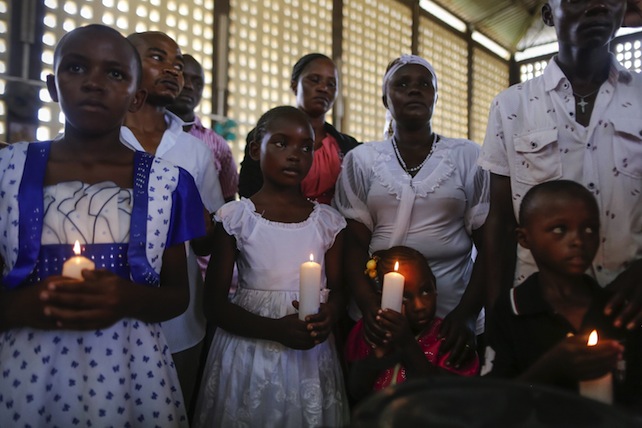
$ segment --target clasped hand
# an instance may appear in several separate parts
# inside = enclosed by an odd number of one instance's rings
[[[109,327],[125,316],[123,300],[124,290],[127,282],[113,273],[106,270],[84,270],[82,280],[59,276],[53,276],[48,278],[37,287],[36,306],[41,314],[35,319],[39,319],[50,328],[77,330],[94,330]]]
[[[545,354],[542,358],[550,376],[556,379],[567,378],[576,381],[595,379],[604,375],[615,368],[617,362],[624,350],[623,346],[614,340],[601,340],[596,346],[587,346],[587,336],[570,336],[559,343]]]
[[[328,339],[335,321],[335,315],[329,304],[321,303],[319,313],[306,316],[305,321],[299,320],[298,314],[287,315],[281,319],[282,327],[281,338],[279,342],[288,347],[295,349],[310,349]],[[292,303],[293,307],[298,310],[299,306],[299,302],[295,299]]]
[[[415,340],[405,315],[391,310],[383,310],[374,306],[371,311],[365,311],[363,315],[365,339],[375,350],[380,349],[375,353],[379,356],[388,353],[383,351],[389,348],[390,344],[398,344],[409,338]],[[439,335],[443,342],[439,351],[441,355],[450,351],[446,364],[453,367],[458,368],[475,356],[475,335],[473,330],[474,326],[469,326],[470,322],[464,317],[459,317],[453,311],[444,319]]]

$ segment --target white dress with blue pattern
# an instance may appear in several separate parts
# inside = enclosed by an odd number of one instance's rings
[[[200,199],[190,176],[172,165],[144,153],[135,153],[134,189],[123,189],[109,182],[90,185],[79,182],[66,182],[42,188],[42,178],[48,157],[49,143],[17,144],[0,152],[0,183],[3,191],[0,197],[1,254],[7,266],[3,272],[2,287],[7,290],[32,284],[52,274],[60,274],[63,262],[71,256],[71,245],[77,239],[84,244],[82,254],[93,259],[97,268],[106,268],[135,282],[158,286],[162,252],[165,246],[174,245],[202,232],[202,227],[188,228],[173,221],[180,218],[198,226]],[[0,333],[0,425],[16,427],[178,427],[187,426],[181,391],[170,353],[159,325],[132,319],[123,319],[108,328],[96,331],[44,330],[17,328]],[[189,209],[198,214],[190,216]]]

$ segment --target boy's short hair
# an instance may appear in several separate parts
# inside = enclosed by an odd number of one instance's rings
[[[54,50],[53,67],[55,73],[60,57],[60,53],[65,44],[70,36],[78,32],[91,31],[97,31],[114,34],[123,40],[125,45],[129,49],[133,56],[136,64],[136,76],[135,80],[138,88],[140,87],[142,80],[142,61],[138,52],[134,45],[124,36],[118,31],[110,27],[100,24],[90,24],[85,26],[79,27],[72,30],[65,34],[58,42]]]
[[[554,180],[535,185],[528,191],[520,203],[519,216],[519,225],[523,226],[527,224],[535,207],[534,203],[538,198],[547,196],[560,195],[567,197],[569,199],[582,199],[597,212],[599,211],[596,199],[590,191],[580,183],[570,180]]]

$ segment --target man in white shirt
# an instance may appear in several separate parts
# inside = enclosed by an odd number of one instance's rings
[[[500,289],[519,284],[536,269],[528,250],[519,247],[516,258],[515,226],[520,202],[526,191],[536,184],[549,180],[568,179],[581,183],[591,191],[598,201],[601,218],[601,244],[589,273],[604,287],[610,286],[616,292],[605,312],[614,314],[614,325],[638,329],[642,320],[642,81],[639,75],[623,68],[609,51],[609,44],[622,22],[628,0],[583,1],[549,0],[542,8],[543,21],[556,29],[559,47],[559,54],[552,59],[542,76],[512,87],[498,95],[491,107],[489,122],[479,164],[491,172],[491,208],[486,224],[485,244],[493,260],[487,259],[489,293],[488,304],[492,305]]]
[[[206,211],[206,218],[209,226],[209,215],[223,205],[224,199],[210,150],[199,140],[183,131],[183,121],[165,109],[180,93],[184,82],[182,74],[183,62],[181,51],[177,44],[164,33],[157,32],[133,33],[128,38],[135,46],[141,57],[143,68],[141,87],[147,91],[147,98],[143,107],[135,113],[128,114],[121,132],[121,138],[125,144],[136,150],[146,151],[174,163],[188,171],[194,178]],[[203,286],[194,251],[187,244],[188,274],[190,289],[190,303],[185,313],[178,317],[163,323],[162,327],[174,359],[185,400],[186,410],[190,411],[193,392],[196,385],[206,323],[202,307]]]

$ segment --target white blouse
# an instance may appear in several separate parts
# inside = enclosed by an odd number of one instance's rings
[[[391,140],[366,143],[349,152],[344,159],[341,173],[338,180],[333,204],[346,218],[358,221],[365,225],[372,233],[369,249],[370,253],[397,245],[404,245],[420,251],[426,258],[436,278],[439,295],[436,316],[444,317],[458,304],[471,276],[473,263],[472,254],[474,249],[471,233],[484,223],[489,207],[489,175],[476,165],[480,149],[478,145],[468,140],[440,137],[432,155],[413,178],[404,171],[396,158]],[[478,327],[483,326],[483,314],[478,321]]]

